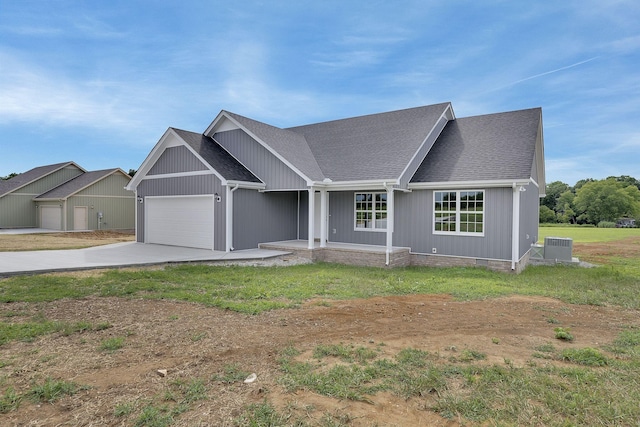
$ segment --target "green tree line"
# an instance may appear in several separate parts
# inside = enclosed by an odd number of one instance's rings
[[[586,179],[578,181],[573,187],[560,181],[552,182],[546,186],[546,196],[540,201],[540,223],[560,223],[601,225],[614,223],[618,220],[624,218],[636,219],[636,224],[640,223],[640,181],[632,177],[623,175],[618,177],[612,176],[602,180]]]

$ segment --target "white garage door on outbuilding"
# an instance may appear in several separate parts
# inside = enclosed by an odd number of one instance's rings
[[[149,243],[188,247],[209,249],[213,250],[214,246],[213,240],[214,226],[214,200],[212,196],[157,196],[145,198],[145,241]]]
[[[45,229],[58,230],[62,230],[62,208],[59,206],[54,206],[40,205],[40,227]]]

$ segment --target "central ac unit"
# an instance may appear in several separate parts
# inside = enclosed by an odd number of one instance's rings
[[[572,238],[546,237],[544,243],[544,259],[553,259],[563,261],[572,261]]]

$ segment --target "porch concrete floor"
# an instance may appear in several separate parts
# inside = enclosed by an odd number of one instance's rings
[[[386,246],[360,244],[356,244],[337,242],[327,242],[326,248],[331,249],[346,250],[379,253],[386,253]],[[308,249],[308,240],[289,240],[287,241],[270,242],[261,244],[269,247],[270,248],[278,248],[282,250],[292,249],[299,250]],[[396,247],[392,247],[392,252],[405,251],[409,250],[411,248],[405,247]],[[313,249],[320,249],[320,242],[315,240]]]

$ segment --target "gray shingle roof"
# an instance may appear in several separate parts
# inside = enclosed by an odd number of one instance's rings
[[[0,180],[0,198],[10,192],[14,191],[39,179],[68,165],[75,164],[71,161],[67,162],[59,163],[37,167],[13,177],[8,180]]]
[[[325,177],[305,138],[302,134],[279,128],[233,113],[226,111],[224,112],[230,116],[288,161],[308,178],[312,180],[321,181]]]
[[[34,200],[61,199],[65,199],[71,196],[90,185],[120,170],[119,168],[109,169],[86,172],[49,191],[42,194],[34,198]]]
[[[411,182],[444,182],[524,179],[530,178],[533,164],[539,127],[541,123],[541,108],[523,110],[461,118],[448,122],[438,139],[412,178]]]
[[[172,128],[176,133],[218,172],[227,180],[248,182],[261,183],[261,181],[243,165],[211,138],[200,134],[183,130]]]
[[[286,130],[304,136],[312,152],[324,175],[334,181],[398,179],[438,120],[450,105],[450,102],[432,105],[338,120],[290,128]]]

